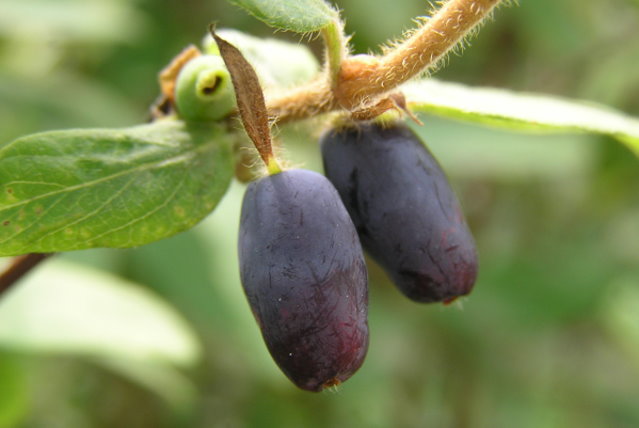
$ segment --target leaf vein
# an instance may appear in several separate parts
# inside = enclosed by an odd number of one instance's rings
[[[40,181],[36,181],[16,180],[17,181],[12,181],[4,184],[6,187],[18,184],[19,185],[23,184],[34,185],[42,185],[55,186],[63,188],[66,187],[62,184],[49,182]]]
[[[169,195],[165,201],[144,215],[134,219],[120,226],[109,231],[103,233],[94,237],[86,242],[93,242],[103,237],[116,232],[120,230],[124,229],[134,224],[144,220],[153,215],[165,207],[173,200],[174,200],[181,189],[184,185],[186,181],[187,176],[189,175],[189,171],[185,167],[184,173],[180,182],[175,188],[173,192]]]
[[[115,199],[119,196],[134,182],[137,177],[133,176],[129,181],[97,208],[78,219],[69,223],[65,224],[54,230],[49,232],[42,236],[34,243],[40,243],[46,238],[66,228],[68,228],[84,221],[89,218],[96,215],[112,202]]]

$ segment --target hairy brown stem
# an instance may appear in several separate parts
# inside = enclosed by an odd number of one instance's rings
[[[267,93],[267,107],[270,117],[277,122],[285,122],[303,119],[334,110],[339,107],[335,98],[333,97],[331,87],[327,80],[323,77],[305,86],[297,87],[287,92],[274,94]]]
[[[267,104],[270,115],[280,122],[302,119],[341,108],[351,110],[360,109],[373,102],[380,96],[388,92],[437,63],[449,50],[453,48],[489,14],[502,0],[448,0],[439,10],[408,38],[396,46],[382,57],[356,56],[342,62],[337,82],[333,87],[322,81],[315,81],[306,86],[297,88],[288,93],[268,99]]]
[[[33,253],[16,257],[11,261],[9,266],[0,274],[0,295],[7,291],[11,286],[41,262],[53,254],[39,254]]]
[[[343,67],[341,77],[336,93],[340,103],[348,109],[370,101],[369,99],[392,89],[412,78],[438,62],[449,50],[453,48],[477,25],[484,19],[501,0],[450,0],[430,19],[407,39],[393,48],[374,65],[363,67],[361,73],[349,73],[348,67]]]

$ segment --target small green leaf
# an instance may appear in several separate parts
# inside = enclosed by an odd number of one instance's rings
[[[428,79],[406,84],[402,89],[412,110],[426,112],[473,122],[519,130],[588,132],[608,135],[618,139],[639,155],[639,120],[608,108],[591,103],[563,99],[558,97],[516,93],[511,91],[488,88],[472,88],[459,84],[443,82],[432,79]]]
[[[319,30],[329,24],[337,16],[335,11],[323,0],[229,0],[229,2],[241,7],[254,16],[268,25],[282,30],[286,30],[301,33],[310,32]]]
[[[306,46],[271,38],[259,38],[231,29],[219,29],[216,33],[239,49],[258,74],[262,86],[266,89],[277,87],[288,87],[306,82],[319,73],[319,64],[316,58]],[[203,48],[206,53],[219,55],[219,50],[211,35],[207,34],[203,42]]]
[[[102,359],[132,360],[160,366],[169,365],[180,367],[192,367],[200,358],[201,348],[192,330],[173,308],[147,290],[113,275],[59,260],[52,260],[33,272],[0,300],[0,346],[7,349],[32,352],[71,355]]]
[[[227,189],[233,173],[231,141],[221,126],[166,120],[151,124],[122,129],[105,129],[54,131],[24,137],[0,147],[0,257],[35,252],[56,252],[98,247],[129,247],[138,246],[170,236],[192,227],[213,210]]]

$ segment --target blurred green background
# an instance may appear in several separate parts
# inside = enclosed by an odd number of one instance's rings
[[[370,350],[361,371],[336,391],[313,394],[297,390],[278,370],[267,352],[240,288],[235,250],[238,215],[244,185],[235,183],[216,211],[193,231],[138,249],[84,251],[62,255],[45,266],[0,301],[0,427],[57,428],[140,427],[639,427],[639,162],[625,147],[606,137],[579,135],[533,135],[500,131],[424,115],[420,131],[442,163],[459,193],[480,251],[480,278],[471,296],[451,306],[415,304],[404,299],[371,261],[370,265]],[[260,36],[272,36],[271,30],[242,11],[219,0],[0,0],[0,143],[37,131],[75,127],[126,126],[146,121],[148,107],[157,95],[156,73],[188,43],[199,43],[210,21]],[[588,99],[639,116],[639,2],[635,0],[582,1],[534,0],[498,10],[462,55],[452,55],[436,77],[453,81]],[[375,51],[375,46],[411,27],[411,18],[425,12],[428,2],[413,0],[343,0],[335,3],[342,9],[357,52]],[[316,135],[303,126],[279,131],[292,163],[321,170]],[[297,36],[278,32],[276,37],[299,42]],[[315,53],[322,52],[317,40],[310,42]]]

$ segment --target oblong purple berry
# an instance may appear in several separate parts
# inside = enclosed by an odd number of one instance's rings
[[[265,177],[249,185],[243,200],[238,247],[241,281],[250,306],[261,329],[262,335],[273,358],[284,373],[300,388],[311,391],[318,391],[346,380],[362,365],[368,346],[367,303],[367,272],[357,232],[335,188],[324,176],[310,171],[293,169]]]
[[[386,271],[397,286],[410,299],[421,302],[449,301],[470,292],[476,279],[478,263],[474,240],[463,216],[460,205],[441,167],[419,138],[403,123],[397,122],[390,125],[382,125],[375,123],[359,123],[355,126],[332,129],[321,137],[321,147],[326,175],[337,189],[356,226],[363,246]]]

